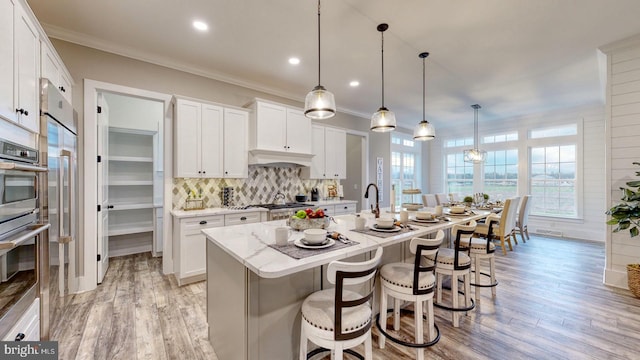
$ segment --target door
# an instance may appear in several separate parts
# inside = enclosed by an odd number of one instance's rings
[[[38,61],[39,57],[39,47],[38,32],[23,9],[19,5],[16,9],[15,34],[16,64],[18,70],[16,78],[17,84],[17,104],[16,109],[21,109],[23,110],[19,116],[19,123],[26,128],[34,132],[39,132],[39,113],[38,109],[39,83],[39,65]]]
[[[286,151],[286,108],[278,105],[258,102],[257,109],[256,148],[263,150]]]
[[[14,104],[14,10],[14,2],[11,0],[7,1],[0,1],[0,48],[3,54],[0,58],[0,116],[16,122],[16,114]]]
[[[313,179],[322,179],[326,178],[325,169],[325,128],[321,126],[314,125],[312,128],[311,146],[312,152],[315,156],[311,159],[310,178]]]
[[[309,154],[311,153],[311,129],[312,125],[310,119],[304,116],[302,111],[291,109],[287,109],[287,124],[286,128],[287,134],[287,151]]]
[[[248,178],[248,156],[247,152],[248,146],[247,140],[248,126],[248,115],[246,112],[232,109],[224,109],[224,138],[220,140],[224,140],[224,177],[229,178]]]
[[[109,187],[108,174],[109,134],[109,111],[108,106],[102,94],[98,92],[98,106],[100,110],[97,117],[97,139],[98,153],[102,160],[97,165],[98,177],[98,205],[101,209],[98,212],[98,226],[97,247],[98,251],[97,282],[101,283],[103,280],[109,265],[108,258],[109,258],[108,217],[108,185]]]
[[[218,106],[207,104],[202,104],[201,130],[198,134],[200,137],[200,150],[202,177],[211,178],[221,178],[223,171],[223,144],[222,140],[223,134],[223,108]],[[193,142],[195,139],[191,139]]]
[[[201,113],[201,105],[195,102],[179,99],[176,103],[175,136],[174,171],[174,177],[197,178],[201,177],[202,167],[201,162],[200,145],[201,131],[200,127]]]

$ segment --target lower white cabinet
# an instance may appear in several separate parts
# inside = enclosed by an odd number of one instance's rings
[[[355,203],[344,203],[342,204],[338,204],[334,205],[335,209],[334,211],[334,215],[339,215],[352,214],[356,212],[357,204]]]
[[[174,235],[173,239],[174,273],[177,281],[180,286],[194,282],[204,280],[206,276],[206,238],[200,231],[204,229],[226,226],[261,222],[261,212],[256,211],[221,215],[214,215],[183,218],[182,219],[174,217]]]
[[[40,299],[36,298],[27,310],[3,339],[3,341],[14,341],[18,340],[23,341],[40,341]]]

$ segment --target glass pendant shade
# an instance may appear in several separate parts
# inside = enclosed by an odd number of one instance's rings
[[[475,149],[472,149],[468,150],[464,150],[464,161],[466,162],[481,163],[485,161],[485,158],[487,153],[485,150]]]
[[[334,116],[336,111],[335,99],[333,94],[320,85],[319,85],[306,95],[305,102],[305,116],[315,120],[321,120],[330,118]]]
[[[320,0],[318,0],[318,11],[317,15],[318,19],[317,26],[318,24],[318,85],[306,95],[304,113],[307,118],[318,120],[328,119],[334,116],[336,112],[336,108],[334,96],[331,92],[327,91],[320,83],[321,75],[321,68],[320,64],[321,58],[320,35]]]
[[[380,107],[378,111],[373,114],[371,121],[370,130],[376,132],[386,132],[393,131],[396,127],[396,121],[395,114],[391,111],[384,107]]]
[[[435,129],[432,124],[425,120],[422,120],[415,128],[413,134],[413,139],[419,141],[424,141],[431,140],[435,138]]]
[[[480,163],[484,162],[487,152],[483,150],[478,149],[479,144],[478,123],[478,111],[482,106],[475,104],[470,106],[474,109],[474,143],[475,149],[464,150],[464,161],[472,163]]]

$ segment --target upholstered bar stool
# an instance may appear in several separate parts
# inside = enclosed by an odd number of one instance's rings
[[[434,322],[433,303],[433,295],[435,284],[435,275],[433,262],[425,267],[425,255],[436,259],[441,244],[444,238],[444,233],[441,229],[433,239],[413,238],[410,243],[410,250],[415,256],[413,264],[403,262],[386,264],[380,270],[381,289],[380,294],[380,311],[376,323],[380,332],[379,341],[379,348],[384,349],[387,338],[398,344],[416,348],[418,360],[424,359],[424,348],[432,345],[439,341],[440,334]],[[410,343],[390,335],[386,330],[387,320],[387,296],[394,298],[394,330],[400,331],[400,301],[414,302],[415,336],[415,343]],[[428,342],[424,344],[423,318],[426,318],[428,325],[427,330]]]
[[[451,230],[451,235],[454,240],[454,244],[453,248],[448,248],[440,249],[437,257],[428,256],[427,258],[435,263],[435,269],[437,285],[435,306],[452,311],[452,322],[454,327],[459,327],[459,313],[471,310],[476,306],[471,298],[470,281],[471,258],[468,253],[468,247],[462,246],[462,238],[467,239],[472,236],[476,227],[476,222],[474,221],[469,225],[455,224]],[[442,284],[444,276],[450,276],[451,280],[451,306],[444,305],[442,300],[443,288]],[[463,284],[464,305],[460,307],[459,300],[458,280],[461,275],[463,279]]]
[[[492,287],[492,297],[495,298],[496,294],[496,287],[498,283],[495,276],[495,245],[492,240],[492,230],[497,222],[497,220],[489,220],[488,225],[489,233],[486,238],[473,237],[469,238],[465,237],[461,238],[461,247],[469,248],[469,254],[471,258],[472,270],[475,276],[475,282],[470,284],[478,289],[475,290],[475,299],[477,305],[480,301],[480,288],[485,287]],[[489,273],[482,272],[482,268],[484,260],[488,261],[489,267]],[[482,284],[480,276],[482,275],[490,278],[489,284]],[[474,220],[469,225],[476,225]]]
[[[378,248],[372,259],[364,262],[354,263],[334,261],[328,265],[327,274],[327,279],[331,284],[335,284],[335,288],[316,292],[308,296],[302,304],[302,313],[299,360],[304,360],[323,351],[331,350],[331,359],[343,360],[343,352],[347,352],[359,358],[363,357],[349,349],[364,342],[365,355],[363,359],[372,360],[372,352],[371,331],[372,317],[371,300],[375,286],[375,281],[369,292],[365,296],[344,287],[360,285],[374,278],[383,252],[382,246]],[[308,340],[321,347],[307,354]]]

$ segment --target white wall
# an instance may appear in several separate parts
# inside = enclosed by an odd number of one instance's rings
[[[607,208],[613,206],[622,197],[619,188],[624,186],[627,181],[638,180],[634,173],[640,169],[631,163],[640,160],[640,95],[640,35],[605,46],[601,49],[607,54],[607,98],[606,111],[607,117],[605,137],[607,141],[606,146],[607,170],[606,199]],[[626,264],[640,262],[640,238],[631,238],[627,231],[613,234],[607,230],[606,253],[605,284],[621,287],[627,287],[626,270]]]
[[[529,216],[529,228],[530,232],[554,231],[564,237],[601,241],[605,240],[605,175],[603,170],[605,165],[604,146],[604,108],[599,103],[576,108],[565,109],[484,123],[480,120],[479,127],[480,138],[484,135],[499,132],[518,131],[520,139],[527,139],[527,128],[551,126],[569,122],[577,122],[582,124],[583,132],[583,142],[582,164],[578,164],[578,171],[583,172],[583,182],[577,186],[582,186],[583,197],[580,201],[579,219],[564,219],[547,217]],[[452,138],[473,136],[473,129],[466,124],[460,126],[438,129],[438,138],[431,143],[430,173],[431,192],[445,192],[444,173],[443,144],[444,140]],[[529,193],[526,183],[528,149],[525,141],[520,141],[518,149],[520,166],[519,171],[520,175],[518,189],[521,196]]]

